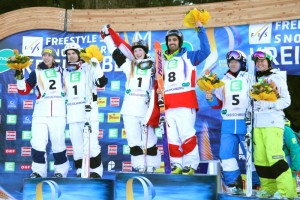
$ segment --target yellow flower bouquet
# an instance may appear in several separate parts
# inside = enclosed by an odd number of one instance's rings
[[[250,92],[250,96],[254,99],[258,100],[262,100],[274,102],[276,101],[278,97],[279,97],[277,88],[275,84],[271,81],[270,83],[265,80],[264,81],[257,83],[253,85],[251,90]]]
[[[197,80],[197,85],[199,86],[200,90],[209,91],[213,90],[214,89],[218,88],[222,86],[224,86],[224,82],[219,80],[219,79],[215,73],[212,73],[208,70],[207,70],[204,75]]]
[[[211,17],[209,13],[209,12],[204,9],[198,10],[200,9],[194,8],[190,10],[186,13],[186,14],[183,21],[184,25],[189,28],[194,28],[197,21],[199,21],[204,25],[208,24],[208,22]]]
[[[103,56],[97,45],[93,45],[93,44],[88,47],[80,51],[80,56],[83,60],[89,64],[90,64],[90,62],[91,58],[95,57],[100,63],[103,59]]]
[[[9,68],[15,70],[19,70],[19,71],[31,65],[32,63],[29,56],[25,56],[21,55],[17,49],[14,49],[13,52],[14,52],[14,56],[10,56],[7,61],[6,64]]]

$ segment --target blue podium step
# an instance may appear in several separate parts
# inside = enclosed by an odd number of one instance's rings
[[[169,199],[178,200],[212,200],[217,199],[217,195],[220,190],[220,177],[216,175],[202,175],[202,174],[190,176],[183,175],[157,174],[127,173],[116,173],[115,192],[115,199],[118,200],[132,199],[137,200],[153,199],[162,200],[171,200]]]
[[[57,199],[62,200],[81,200],[86,199],[91,200],[95,199],[108,200],[114,200],[114,180],[100,179],[93,179],[71,178],[38,178],[36,179],[24,179],[23,196],[23,200],[31,200],[33,199],[40,200],[44,199],[51,200]]]

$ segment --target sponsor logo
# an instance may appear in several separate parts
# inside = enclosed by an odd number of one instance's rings
[[[6,140],[16,140],[16,131],[6,131]]]
[[[58,200],[59,199],[62,193],[62,192],[59,186],[55,181],[51,180],[46,180],[39,182],[36,187],[36,199],[43,199],[43,196],[48,196],[45,194],[49,193],[49,190],[51,193],[51,199],[56,199],[56,196]],[[43,185],[44,183],[48,184],[50,188],[50,191],[49,189],[43,191]]]
[[[100,97],[97,99],[97,103],[98,107],[106,107],[107,102],[107,98],[105,97]]]
[[[16,109],[17,108],[17,104],[16,100],[10,100],[7,105],[7,109]]]
[[[21,147],[21,156],[31,156],[31,147]]]
[[[70,134],[69,129],[65,129],[64,134],[66,139],[70,139]]]
[[[159,128],[155,128],[154,133],[155,131],[155,135],[159,138],[162,138],[162,130]]]
[[[23,120],[23,124],[27,124],[28,125],[32,123],[32,116],[30,115],[24,115],[23,118],[22,122]]]
[[[117,145],[108,145],[108,155],[117,155]]]
[[[240,145],[239,143],[239,160],[246,160],[246,158],[244,154]]]
[[[79,82],[81,78],[81,72],[74,72],[70,73],[70,80],[71,84],[73,82]]]
[[[31,138],[31,131],[22,131],[22,140],[30,140]]]
[[[31,170],[31,164],[21,164],[20,166],[20,170]]]
[[[126,183],[126,199],[129,199],[134,196],[138,196],[136,195],[134,195],[133,185],[133,181],[136,180],[137,180],[142,184],[143,188],[143,194],[150,194],[151,198],[151,200],[155,198],[156,194],[155,189],[151,181],[147,178],[143,176],[135,176],[133,177],[128,179]],[[134,184],[135,186],[137,185],[135,184]],[[148,195],[147,198],[148,200]]]
[[[6,123],[9,124],[16,124],[17,122],[17,115],[7,115],[7,118]]]
[[[108,113],[108,123],[113,123],[120,122],[121,117],[120,114],[121,113]]]
[[[109,82],[111,83],[111,90],[113,91],[120,90],[120,81],[113,81]]]
[[[15,170],[15,162],[5,162],[4,165],[4,171],[7,172],[14,172]]]
[[[132,171],[132,166],[130,161],[123,161],[122,164],[122,171],[124,172],[128,172]]]
[[[22,41],[22,51],[23,55],[30,56],[36,56],[40,57],[42,55],[43,43],[43,37],[24,36],[23,36]]]
[[[126,131],[123,127],[121,133],[121,138],[126,139]]]
[[[97,91],[105,91],[105,87],[100,88],[98,87],[97,86]]]
[[[16,154],[16,149],[14,148],[6,148],[5,150],[5,154]]]
[[[142,76],[146,76],[147,74],[147,70],[143,70],[138,68],[136,68],[136,74]]]
[[[43,70],[43,71],[45,75],[48,79],[52,78],[56,78],[57,76],[57,75],[56,71],[52,68],[51,69]]]
[[[33,100],[24,100],[23,103],[23,109],[33,109]]]
[[[66,146],[66,152],[68,156],[74,155],[73,154],[73,147],[71,146]]]
[[[249,27],[249,44],[267,44],[271,43],[272,24],[273,23],[267,23],[265,24],[250,24]]]
[[[130,147],[127,145],[123,145],[123,155],[129,155],[130,153]]]
[[[0,51],[0,73],[2,73],[9,70],[10,68],[6,65],[6,61],[7,62],[9,57],[14,55],[13,50],[9,49],[3,49],[1,50]]]
[[[104,130],[103,129],[99,129],[98,134],[98,139],[102,139],[103,137]]]
[[[108,171],[116,171],[114,170],[115,166],[115,162],[113,161],[109,161],[108,164]]]
[[[17,86],[16,84],[8,84],[8,93],[18,93]]]
[[[50,161],[52,162],[49,162],[49,169],[50,171],[54,171],[54,161]]]
[[[230,85],[230,89],[232,92],[241,91],[242,89],[242,80],[235,80],[231,81]]]
[[[104,122],[104,113],[98,113],[98,121],[100,122]]]
[[[161,145],[157,145],[159,152],[160,150],[161,155],[164,155],[163,146]]]
[[[110,128],[108,131],[109,135],[108,133],[108,138],[118,138],[118,129],[116,128]]]
[[[115,107],[119,106],[120,100],[120,98],[118,97],[111,97],[110,100],[110,107]]]

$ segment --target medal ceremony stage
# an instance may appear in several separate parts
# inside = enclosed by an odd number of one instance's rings
[[[205,162],[200,164],[201,171],[197,170],[197,174],[190,176],[159,173],[146,173],[124,172],[105,172],[102,179],[86,179],[74,177],[62,178],[44,178],[30,179],[26,177],[19,177],[9,184],[4,184],[3,178],[7,178],[12,179],[12,174],[9,178],[7,174],[1,177],[0,198],[3,199],[46,200],[78,200],[87,199],[91,200],[95,199],[108,200],[150,200],[154,199],[161,200],[167,200],[171,199],[178,200],[244,200],[260,199],[254,196],[250,197],[243,195],[230,195],[222,192],[222,186],[220,174],[219,162]]]

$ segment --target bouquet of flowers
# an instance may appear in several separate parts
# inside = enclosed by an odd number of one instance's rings
[[[197,85],[199,86],[200,90],[209,91],[213,90],[214,89],[218,88],[222,86],[224,86],[224,82],[219,80],[219,79],[215,73],[212,73],[208,70],[206,70],[205,75],[204,75],[197,80]]]
[[[184,25],[189,28],[194,28],[195,26],[196,21],[200,21],[203,25],[206,25],[211,17],[209,13],[209,12],[204,9],[198,10],[200,9],[194,8],[190,10],[186,13],[186,14],[183,21]]]
[[[13,49],[14,55],[9,57],[7,62],[6,63],[7,66],[11,69],[20,71],[21,70],[31,65],[32,63],[29,56],[22,56],[17,49]]]
[[[103,56],[97,45],[93,45],[93,44],[88,47],[80,51],[80,56],[83,60],[89,64],[90,64],[90,62],[91,58],[95,57],[100,63],[103,59]]]
[[[270,82],[270,83],[265,80],[264,81],[257,83],[253,85],[251,90],[250,92],[250,96],[255,99],[258,100],[263,100],[268,101],[275,102],[279,96],[277,88],[273,81]]]

